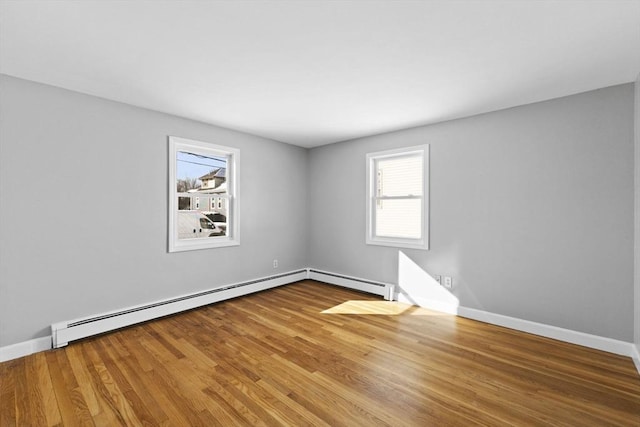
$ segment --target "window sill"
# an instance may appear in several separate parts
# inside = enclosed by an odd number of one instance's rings
[[[405,239],[379,238],[367,238],[366,243],[368,245],[384,246],[398,248],[416,249],[423,250],[429,250],[428,243],[422,240],[409,241]]]

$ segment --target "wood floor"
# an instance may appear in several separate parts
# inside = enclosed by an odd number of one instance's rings
[[[640,377],[629,359],[452,316],[440,314],[332,286],[305,281],[73,343],[65,348],[41,353],[0,364],[0,426],[162,425],[177,426],[249,425],[254,426],[326,426],[565,425],[569,426],[640,425]]]

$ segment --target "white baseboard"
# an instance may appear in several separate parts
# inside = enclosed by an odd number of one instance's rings
[[[394,294],[395,286],[391,284],[350,276],[308,268],[308,278],[317,281],[357,290],[382,296],[388,300],[393,300]]]
[[[632,344],[632,351],[633,353],[632,358],[638,372],[640,375],[640,345],[636,344]]]
[[[184,295],[165,300],[132,307],[79,319],[58,322],[51,325],[53,346],[57,348],[65,346],[68,342],[166,316],[218,302],[302,280],[307,278],[307,269],[303,269],[267,277],[228,285],[192,294]]]
[[[512,329],[587,347],[612,353],[629,357],[632,357],[634,344],[627,342],[608,338],[562,328],[507,316],[461,306],[458,309],[459,316]]]
[[[29,355],[34,353],[64,346],[70,341],[128,326],[141,322],[177,313],[194,308],[260,291],[306,279],[308,274],[306,268],[290,272],[253,280],[241,283],[232,284],[194,294],[187,295],[100,314],[81,319],[59,322],[51,325],[52,335],[6,346],[0,348],[0,362],[6,361]]]
[[[2,347],[0,347],[0,362],[2,362],[18,358],[42,351],[48,350],[52,348],[52,336],[46,336]]]
[[[476,309],[441,302],[413,296],[409,297],[399,293],[397,297],[398,301],[416,305],[433,310],[455,315],[524,332],[582,346],[629,357],[633,357],[634,353],[638,351],[635,345],[631,343],[553,326]],[[637,368],[640,364],[640,356],[634,360]]]

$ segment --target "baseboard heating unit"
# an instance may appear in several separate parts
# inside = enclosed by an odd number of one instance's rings
[[[138,306],[81,319],[55,323],[51,325],[53,347],[57,348],[65,346],[71,341],[91,336],[154,319],[229,299],[268,289],[306,279],[309,275],[307,268],[268,277],[225,286],[205,291]]]
[[[382,296],[387,300],[393,300],[394,298],[395,286],[392,284],[377,282],[365,279],[312,269],[308,269],[309,273],[308,278],[314,280],[358,290],[369,293]]]

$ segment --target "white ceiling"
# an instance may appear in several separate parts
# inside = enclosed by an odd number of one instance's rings
[[[127,1],[0,1],[0,69],[2,73],[177,115],[306,147],[319,145],[481,113],[632,81],[640,71],[640,0],[574,1]]]

